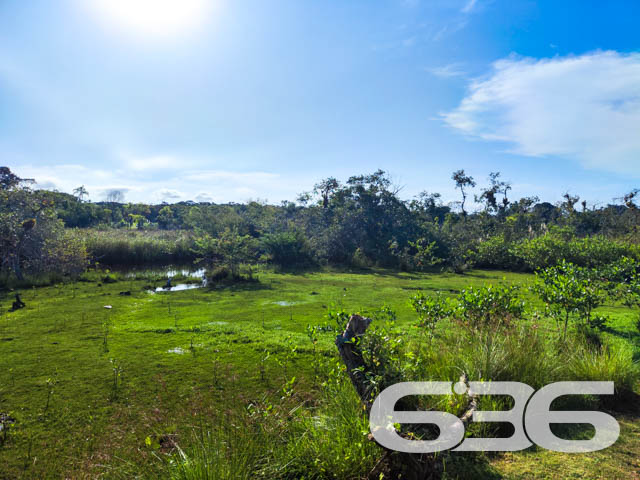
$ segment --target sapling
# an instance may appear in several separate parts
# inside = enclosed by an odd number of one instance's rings
[[[220,378],[218,374],[220,369],[220,365],[218,361],[218,357],[220,352],[220,350],[216,349],[214,350],[213,351],[213,378],[212,376],[213,382],[213,386],[217,388],[219,381],[220,383]]]
[[[312,348],[314,376],[317,379],[319,371],[319,359],[317,353],[317,343],[319,339],[318,330],[318,326],[307,325],[306,331],[309,339],[312,344]]]
[[[423,333],[427,332],[429,336],[429,341],[431,345],[437,323],[441,320],[448,318],[452,313],[452,309],[445,297],[439,292],[434,296],[426,296],[424,293],[420,292],[411,299],[410,303],[417,313],[419,318],[418,327],[422,329]]]
[[[50,377],[45,382],[47,389],[47,394],[45,407],[43,413],[44,414],[47,412],[50,405],[50,401],[53,394],[55,382],[55,380]]]
[[[122,381],[121,377],[123,369],[119,362],[115,359],[111,357],[110,362],[112,366],[112,386],[111,399],[113,400],[117,399],[119,391],[121,387]]]
[[[261,381],[265,382],[266,378],[266,362],[269,358],[270,357],[270,353],[266,348],[263,353],[264,353],[260,360],[260,371]]]
[[[566,336],[568,323],[572,315],[577,315],[584,325],[592,325],[593,310],[603,303],[606,297],[606,293],[594,271],[579,267],[563,260],[559,265],[547,268],[537,273],[537,279],[532,289],[545,302],[548,314],[555,319],[557,324],[563,321],[563,340]]]
[[[634,274],[627,285],[624,286],[625,291],[624,292],[623,300],[626,305],[631,308],[635,308],[640,307],[640,274]],[[636,323],[636,328],[640,333],[640,315]]]
[[[283,366],[283,370],[285,381],[287,380],[287,372],[289,363],[297,356],[297,345],[294,343],[291,335],[288,335],[286,339],[286,346],[284,350],[284,354],[282,360],[279,356],[275,359],[282,368]]]
[[[109,326],[109,322],[108,320],[103,323],[103,352],[108,354],[109,350],[108,346]]]
[[[294,375],[290,380],[286,380],[284,385],[283,386],[282,391],[283,395],[280,400],[283,400],[292,396],[294,392],[294,387],[296,379]]]

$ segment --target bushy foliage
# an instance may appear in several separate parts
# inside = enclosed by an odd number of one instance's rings
[[[570,318],[577,318],[586,326],[597,326],[592,324],[593,316],[593,310],[599,306],[606,298],[607,294],[600,280],[596,271],[574,265],[563,260],[558,266],[546,268],[537,274],[537,281],[533,288],[545,303],[549,315],[557,321],[564,323],[563,336],[566,337],[567,328]],[[598,324],[602,328],[602,323],[599,318],[596,318]]]
[[[570,235],[560,235],[556,233],[549,233],[530,240],[524,240],[513,245],[510,250],[511,254],[529,269],[534,271],[557,265],[565,260],[579,266],[592,268],[605,266],[617,262],[621,257],[640,258],[640,250],[637,245],[624,241],[597,236],[584,238],[576,238]]]
[[[23,280],[25,274],[37,275],[44,273],[57,273],[65,275],[77,274],[86,268],[87,258],[85,247],[72,232],[65,232],[63,223],[57,217],[51,203],[41,195],[34,192],[20,181],[6,182],[6,188],[0,189],[0,269],[4,273],[12,272],[19,281]]]
[[[440,291],[434,296],[428,296],[421,292],[413,297],[410,302],[417,314],[419,319],[417,326],[427,332],[432,341],[436,327],[439,322],[448,318],[453,313],[453,309],[449,301]]]
[[[240,278],[240,267],[244,264],[255,262],[257,253],[255,242],[249,235],[240,235],[236,229],[229,229],[227,228],[216,238],[207,233],[203,233],[195,238],[194,252],[198,255],[198,261],[210,268],[217,266],[227,267],[233,279]]]
[[[509,286],[499,285],[492,285],[478,288],[470,287],[462,291],[458,297],[458,303],[454,311],[454,315],[465,327],[475,331],[493,331],[511,326],[514,321],[522,317],[524,312],[525,304],[519,297],[519,288],[514,285]]]
[[[262,237],[261,242],[262,247],[266,252],[270,262],[281,267],[292,267],[309,265],[313,263],[313,255],[308,241],[304,234],[298,230],[293,231],[269,234]]]
[[[480,268],[492,268],[506,270],[523,270],[527,264],[520,251],[513,248],[512,244],[505,239],[504,234],[491,237],[484,241],[479,243],[476,250],[473,255],[474,265]]]

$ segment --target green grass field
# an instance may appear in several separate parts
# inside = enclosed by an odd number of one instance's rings
[[[418,289],[454,294],[466,286],[505,282],[527,285],[532,276],[500,272],[474,271],[464,275],[403,273],[381,270],[361,273],[323,272],[296,274],[260,273],[258,282],[217,289],[195,289],[176,292],[148,293],[149,277],[125,278],[98,286],[98,280],[21,291],[27,308],[7,314],[13,294],[4,293],[0,300],[0,411],[16,419],[0,449],[0,478],[130,478],[137,474],[151,478],[162,474],[165,445],[155,446],[155,439],[167,438],[186,449],[192,441],[194,428],[207,419],[244,409],[247,405],[279,397],[285,378],[296,377],[295,389],[311,404],[323,392],[315,376],[313,347],[306,333],[307,325],[325,326],[329,306],[366,313],[386,304],[397,312],[399,325],[412,335],[416,318],[407,300]],[[640,478],[640,423],[637,413],[617,414],[623,433],[616,447],[589,455],[569,455],[532,448],[524,452],[483,457],[483,475],[487,478]],[[615,305],[601,309],[614,319],[610,336],[636,347],[636,359],[640,350],[635,323],[636,313]],[[316,349],[325,366],[339,358],[333,343],[336,332],[325,329]],[[452,456],[445,474],[451,478],[464,477],[469,462],[460,463]],[[287,353],[297,345],[296,355]]]

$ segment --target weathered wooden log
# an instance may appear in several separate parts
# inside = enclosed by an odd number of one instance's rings
[[[358,315],[351,315],[343,334],[336,337],[336,345],[342,360],[346,367],[348,375],[368,414],[373,402],[370,386],[366,384],[366,376],[367,368],[358,341],[366,332],[372,320],[369,318]],[[383,455],[368,476],[370,478],[379,478],[383,473],[392,478],[401,478],[407,480],[423,480],[440,478],[442,471],[442,466],[435,456],[431,454],[423,454],[419,455],[395,452],[383,447],[384,451]],[[477,397],[469,391],[469,402],[466,411],[460,418],[464,425],[472,420],[473,414],[477,407]],[[467,376],[463,374],[458,381],[469,387]],[[374,438],[371,433],[368,438],[374,442]]]
[[[15,297],[15,301],[13,302],[11,310],[8,311],[13,312],[19,309],[26,307],[26,305],[21,299],[20,294],[16,294]]]
[[[338,336],[335,342],[342,360],[346,366],[348,374],[362,402],[367,408],[367,412],[369,411],[372,403],[370,396],[370,388],[366,385],[365,364],[357,340],[365,333],[372,320],[369,318],[358,315],[352,315],[349,320],[343,334]]]

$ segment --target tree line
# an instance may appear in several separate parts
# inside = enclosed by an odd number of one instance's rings
[[[300,194],[295,202],[285,201],[277,205],[253,201],[242,204],[224,204],[185,202],[162,204],[124,203],[121,194],[103,202],[90,202],[84,185],[75,189],[74,194],[34,189],[32,180],[20,179],[6,167],[0,167],[0,200],[2,269],[22,276],[22,270],[36,271],[45,267],[71,272],[81,268],[70,266],[88,256],[80,237],[69,233],[91,228],[103,231],[135,231],[141,234],[154,231],[181,231],[190,239],[193,258],[221,264],[231,251],[233,270],[241,263],[270,262],[282,267],[329,264],[362,267],[376,266],[416,270],[444,268],[460,271],[473,267],[532,270],[553,265],[562,259],[586,266],[599,262],[605,264],[622,256],[638,258],[640,211],[637,203],[638,189],[623,195],[618,203],[595,207],[568,193],[554,204],[535,197],[510,198],[511,184],[497,172],[490,173],[486,185],[479,188],[475,179],[462,170],[452,173],[452,179],[460,195],[460,201],[445,204],[439,193],[425,191],[409,201],[399,198],[400,189],[382,169],[370,174],[352,176],[345,183],[331,177],[318,182],[311,191]],[[470,198],[482,207],[472,212],[469,207]]]

